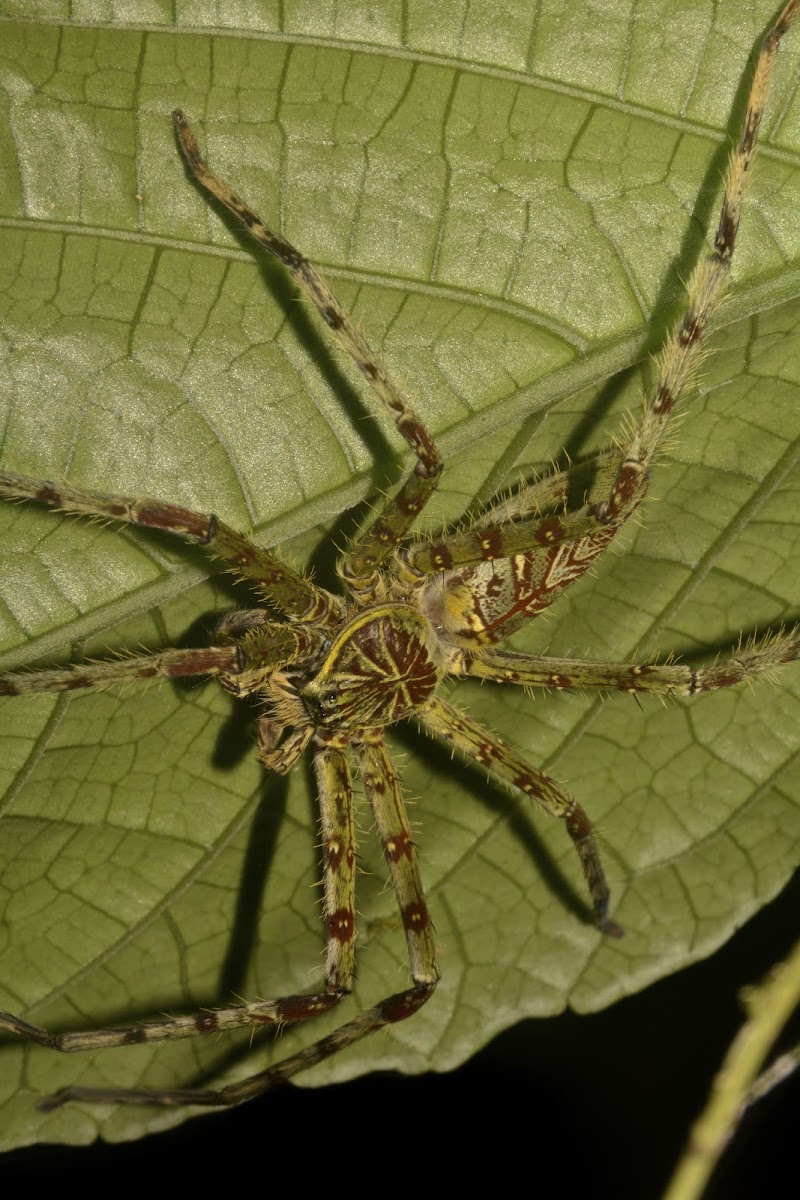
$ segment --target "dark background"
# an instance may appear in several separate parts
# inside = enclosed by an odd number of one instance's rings
[[[448,1189],[519,1191],[532,1197],[651,1200],[660,1196],[684,1142],[689,1124],[703,1105],[711,1079],[743,1017],[736,994],[788,954],[800,926],[800,872],[785,891],[715,955],[598,1014],[525,1022],[506,1032],[458,1072],[409,1078],[379,1073],[347,1085],[318,1089],[286,1088],[238,1109],[194,1119],[179,1129],[135,1143],[85,1148],[42,1147],[16,1152],[0,1159],[0,1185],[45,1186],[115,1194],[146,1181],[159,1192],[290,1195],[295,1191],[344,1192],[368,1187],[376,1195]],[[791,1193],[797,1178],[797,1141],[800,1134],[800,1079],[796,1073],[746,1116],[705,1200],[762,1200]],[[785,1049],[800,1038],[800,1018],[782,1042]]]

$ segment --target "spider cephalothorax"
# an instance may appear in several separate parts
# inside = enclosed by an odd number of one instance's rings
[[[358,772],[369,800],[405,931],[413,983],[308,1048],[250,1079],[215,1090],[187,1089],[150,1091],[69,1088],[44,1102],[50,1108],[72,1099],[162,1104],[233,1104],[258,1094],[383,1026],[408,1017],[430,997],[439,978],[434,939],[400,787],[384,743],[384,729],[408,718],[565,822],[586,878],[596,926],[610,936],[621,932],[608,915],[609,893],[589,819],[571,794],[443,696],[441,684],[452,675],[527,686],[688,695],[733,684],[800,657],[800,632],[797,628],[752,641],[731,657],[699,671],[673,663],[608,663],[527,655],[498,648],[498,643],[544,609],[589,568],[640,506],[647,492],[649,471],[683,393],[702,357],[702,336],[725,291],[757,132],[779,40],[800,12],[800,0],[790,0],[762,45],[738,144],[734,148],[713,252],[690,279],[686,313],[659,356],[657,385],[641,416],[618,446],[597,458],[588,476],[570,467],[492,505],[469,525],[433,541],[413,538],[414,523],[436,488],[444,463],[418,414],[405,402],[366,341],[313,265],[283,238],[273,233],[204,161],[184,113],[172,114],[177,137],[194,178],[286,266],[337,342],[351,357],[417,459],[399,490],[351,545],[339,564],[344,596],[334,596],[219,520],[166,502],[122,497],[0,470],[0,496],[29,499],[81,515],[157,529],[201,545],[253,588],[267,607],[233,611],[222,620],[212,646],[0,677],[0,696],[77,688],[158,677],[213,675],[236,696],[254,696],[263,704],[257,725],[258,754],[265,767],[284,774],[310,748],[319,791],[327,949],[325,986],[317,992],[235,1005],[215,1012],[168,1018],[114,1030],[54,1034],[9,1014],[0,1014],[0,1027],[48,1047],[67,1050],[176,1038],[238,1026],[295,1022],[331,1008],[352,989],[355,966],[355,844],[351,772]]]

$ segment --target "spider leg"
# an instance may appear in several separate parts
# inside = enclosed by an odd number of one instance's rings
[[[785,664],[800,658],[800,625],[787,630],[773,633],[739,646],[735,654],[702,668],[693,668],[679,663],[619,663],[535,656],[489,648],[475,656],[464,656],[464,674],[497,682],[518,684],[529,687],[592,689],[689,697],[700,693],[735,685],[760,674],[768,673]]]
[[[708,324],[723,300],[729,283],[730,266],[756,147],[757,136],[765,108],[767,94],[781,39],[794,22],[800,10],[800,0],[789,0],[765,38],[759,51],[739,137],[731,152],[725,183],[723,202],[712,254],[695,269],[688,286],[687,311],[657,357],[657,381],[653,398],[645,407],[642,419],[622,452],[622,459],[608,500],[595,506],[596,513],[603,521],[617,526],[627,520],[643,499],[647,489],[648,470],[659,448],[671,417],[685,390],[691,386],[704,355],[702,343]]]
[[[64,667],[0,674],[0,696],[65,691],[164,678],[177,678],[207,675],[218,676],[226,689],[240,696],[254,692],[262,686],[266,677],[280,667],[301,659],[307,659],[320,649],[324,636],[318,629],[300,624],[293,626],[270,623],[252,627],[243,639],[235,644],[196,649],[173,649],[140,656],[132,656],[100,661],[70,664]]]
[[[352,788],[345,750],[348,737],[318,730],[314,765],[320,802],[323,869],[323,904],[327,933],[326,982],[329,989],[343,995],[351,992],[355,969],[355,887],[356,853]]]
[[[620,927],[608,917],[609,890],[589,818],[575,799],[546,773],[533,767],[491,731],[448,702],[434,697],[417,716],[423,728],[447,741],[460,754],[481,764],[495,777],[534,798],[548,814],[563,819],[577,851],[590,894],[595,924],[606,935],[617,937],[623,935]]]
[[[221,177],[202,158],[196,138],[183,111],[175,109],[173,116],[175,131],[190,169],[199,183],[228,209],[246,228],[256,241],[287,267],[300,290],[312,301],[332,336],[353,361],[384,407],[394,419],[396,427],[417,457],[417,465],[394,498],[390,499],[377,519],[359,537],[345,556],[340,571],[351,588],[368,602],[373,596],[379,577],[379,570],[408,530],[436,488],[443,466],[440,454],[419,416],[403,398],[376,355],[322,276],[308,259],[284,238],[270,230]]]
[[[583,543],[587,555],[596,542],[598,548],[592,558],[603,549],[618,527],[602,520],[587,504],[576,511],[526,517],[499,525],[477,525],[475,529],[449,536],[439,541],[415,544],[400,552],[397,558],[413,572],[413,576],[430,575],[468,565],[543,551],[555,552]]]
[[[0,1028],[58,1051],[68,1052],[182,1038],[252,1025],[282,1025],[299,1022],[332,1008],[351,991],[355,965],[354,938],[355,849],[352,792],[344,750],[338,745],[319,738],[315,764],[319,793],[324,866],[324,906],[327,934],[325,991],[249,1003],[116,1029],[53,1034],[7,1013],[0,1013]],[[218,1098],[230,1092],[236,1098],[238,1085],[217,1091],[187,1090],[183,1092],[106,1089],[67,1088],[43,1100],[42,1107],[49,1110],[73,1099],[161,1105],[182,1104],[229,1104],[239,1100]]]
[[[179,1089],[152,1091],[144,1089],[108,1089],[77,1086],[64,1089],[40,1101],[39,1109],[49,1111],[73,1100],[91,1103],[117,1103],[177,1107],[194,1105],[208,1107],[233,1106],[257,1097],[283,1084],[296,1075],[314,1066],[374,1032],[413,1016],[429,998],[436,984],[429,983],[416,985],[386,999],[316,1042],[283,1061],[241,1081],[216,1089]],[[0,1025],[38,1041],[29,1031],[35,1034],[44,1032],[13,1019],[21,1028],[14,1028],[2,1019],[8,1014],[0,1014]],[[327,1000],[323,993],[320,997],[305,996],[294,998],[302,1001]],[[327,1010],[330,1005],[321,1005],[303,1017]],[[201,1013],[196,1019],[199,1025],[207,1016]],[[186,1033],[206,1032],[204,1027]]]
[[[381,734],[377,731],[369,731],[355,747],[367,797],[372,809],[376,826],[383,848],[406,936],[411,974],[415,985],[430,985],[431,991],[439,978],[432,927],[426,904],[405,806],[398,779]]]
[[[250,1025],[295,1023],[330,1009],[351,990],[355,966],[355,840],[351,784],[345,754],[348,737],[318,730],[315,769],[319,788],[324,875],[324,907],[327,929],[326,991],[253,1003],[120,1029],[54,1034],[6,1013],[0,1013],[0,1027],[44,1046],[64,1052],[174,1039]],[[49,1111],[71,1100],[173,1106],[186,1105],[221,1106],[237,1104],[263,1093],[375,1031],[413,1015],[433,993],[438,977],[432,934],[399,784],[379,734],[375,734],[356,747],[406,933],[414,985],[369,1009],[324,1038],[255,1076],[219,1089],[150,1090],[70,1087],[44,1099],[40,1107]]]
[[[0,674],[0,696],[13,696],[39,692],[54,692],[105,686],[126,682],[147,681],[157,678],[177,678],[228,673],[239,673],[242,669],[243,656],[238,646],[171,650],[146,655],[99,662],[77,663],[60,668]]]
[[[594,541],[598,543],[598,554],[614,534],[593,510],[593,502],[605,498],[615,479],[619,457],[615,451],[607,451],[590,462],[576,464],[530,483],[525,483],[506,497],[492,504],[465,527],[446,534],[439,540],[427,539],[412,543],[396,554],[397,569],[402,578],[405,567],[410,570],[410,581],[467,565],[523,554],[553,554],[582,542],[585,553],[589,552]]]
[[[515,525],[521,520],[563,512],[568,508],[582,505],[590,495],[603,494],[613,479],[616,468],[616,454],[607,450],[589,461],[573,464],[531,481],[524,481],[507,494],[491,503],[470,522],[470,528],[479,529]]]
[[[267,599],[287,615],[303,621],[338,620],[338,603],[336,599],[301,576],[266,550],[223,523],[214,514],[201,514],[160,500],[126,497],[33,478],[2,469],[0,473],[0,495],[10,499],[30,499],[76,515],[115,520],[143,528],[160,530],[202,545],[213,555],[227,563],[231,572],[253,583]]]
[[[680,399],[692,384],[705,352],[703,340],[709,322],[724,301],[742,208],[779,43],[800,12],[800,0],[789,0],[764,40],[759,53],[739,137],[731,151],[719,223],[712,252],[694,271],[688,286],[686,314],[665,343],[657,359],[657,379],[652,399],[645,401],[642,418],[612,456],[602,455],[598,466],[608,482],[606,495],[598,495],[594,487],[588,502],[573,511],[540,516],[524,502],[495,506],[478,522],[476,528],[433,543],[413,545],[399,555],[401,572],[405,565],[413,578],[475,563],[548,550],[554,563],[556,554],[574,544],[578,549],[569,565],[571,579],[582,573],[638,508],[647,494],[649,470]],[[557,563],[558,573],[563,574],[564,562]]]

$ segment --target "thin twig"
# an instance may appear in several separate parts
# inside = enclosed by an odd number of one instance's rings
[[[800,941],[788,959],[774,968],[761,985],[746,989],[742,997],[747,1013],[747,1019],[734,1040],[716,1077],[705,1109],[692,1127],[687,1145],[664,1196],[664,1200],[698,1200],[721,1155],[731,1138],[744,1112],[754,1098],[753,1083],[772,1045],[800,1000]]]

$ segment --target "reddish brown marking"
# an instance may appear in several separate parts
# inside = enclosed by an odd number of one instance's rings
[[[387,1023],[396,1023],[405,1019],[414,1014],[427,1000],[433,992],[435,984],[420,984],[410,990],[396,995],[381,1003],[379,1010],[383,1021]]]
[[[484,583],[483,592],[486,599],[493,599],[502,594],[505,585],[503,577],[499,574],[494,574]]]
[[[444,570],[449,569],[452,565],[453,560],[452,555],[446,543],[438,543],[429,550],[430,560],[437,569]]]
[[[35,494],[35,498],[44,503],[52,505],[61,505],[61,494],[56,488],[49,484],[44,484]]]
[[[614,488],[614,497],[617,502],[625,505],[635,493],[642,473],[640,464],[631,462],[621,465]]]
[[[122,1044],[129,1045],[142,1044],[148,1040],[147,1027],[139,1025],[140,1026],[134,1026],[125,1031],[124,1040]]]
[[[401,535],[395,530],[390,522],[386,520],[377,520],[373,526],[371,537],[385,545],[395,545]],[[373,555],[364,558],[371,558],[373,564],[377,563],[377,558]]]
[[[547,546],[555,542],[559,543],[564,540],[566,529],[564,524],[558,517],[549,517],[542,520],[537,524],[535,541],[539,544]]]
[[[413,856],[413,842],[409,833],[403,830],[400,834],[389,838],[386,842],[384,848],[386,857],[388,861],[396,863],[402,858],[405,857],[411,860]]]
[[[255,1015],[254,1020],[263,1021],[267,1023],[289,1023],[304,1020],[319,1013],[329,1010],[339,1001],[341,995],[334,993],[316,993],[318,994],[297,995],[283,998],[275,1004],[276,1016],[266,1016]]]
[[[65,679],[63,689],[58,690],[72,690],[92,686],[93,680],[88,676],[79,674],[75,674]]]
[[[653,412],[666,414],[672,411],[675,403],[675,398],[670,388],[666,384],[662,384],[659,388],[653,403]]]
[[[172,678],[177,678],[215,672],[219,670],[234,671],[241,670],[239,647],[232,647],[223,649],[208,648],[195,650],[179,661],[168,663],[166,667],[166,674]],[[143,673],[141,677],[149,677]]]
[[[728,670],[716,668],[712,668],[709,673],[713,675],[713,685],[715,689],[719,689],[734,685],[742,681],[743,675],[742,666],[734,659],[730,661]]]
[[[433,482],[433,486],[436,486],[436,482],[444,469],[442,461],[438,457],[438,452],[430,439],[425,447],[428,458],[426,462],[420,461],[415,468],[414,474]]]
[[[419,932],[427,928],[430,922],[427,906],[421,901],[417,901],[411,903],[404,907],[401,915],[404,928],[410,932]]]
[[[580,841],[591,837],[592,831],[591,825],[588,818],[581,808],[576,804],[569,814],[566,817],[566,823],[567,829],[571,837],[576,841]]]
[[[485,560],[491,560],[503,556],[503,535],[501,529],[496,528],[476,533],[479,544],[482,557]]]
[[[346,943],[352,940],[355,934],[355,923],[352,909],[341,907],[330,916],[328,923],[329,933],[332,938],[342,943]]]
[[[176,529],[190,536],[204,540],[208,535],[208,518],[177,506],[159,504],[157,501],[140,506],[136,511],[135,523],[141,526],[164,529]]]
[[[198,1014],[195,1018],[194,1025],[198,1034],[203,1034],[219,1030],[219,1019],[217,1013],[208,1013]]]
[[[564,675],[556,674],[552,674],[548,676],[548,682],[553,686],[560,689],[567,689],[575,686],[572,678]]]
[[[337,870],[342,860],[344,853],[344,844],[340,841],[330,841],[325,844],[324,853],[325,859],[329,868],[333,871]]]

